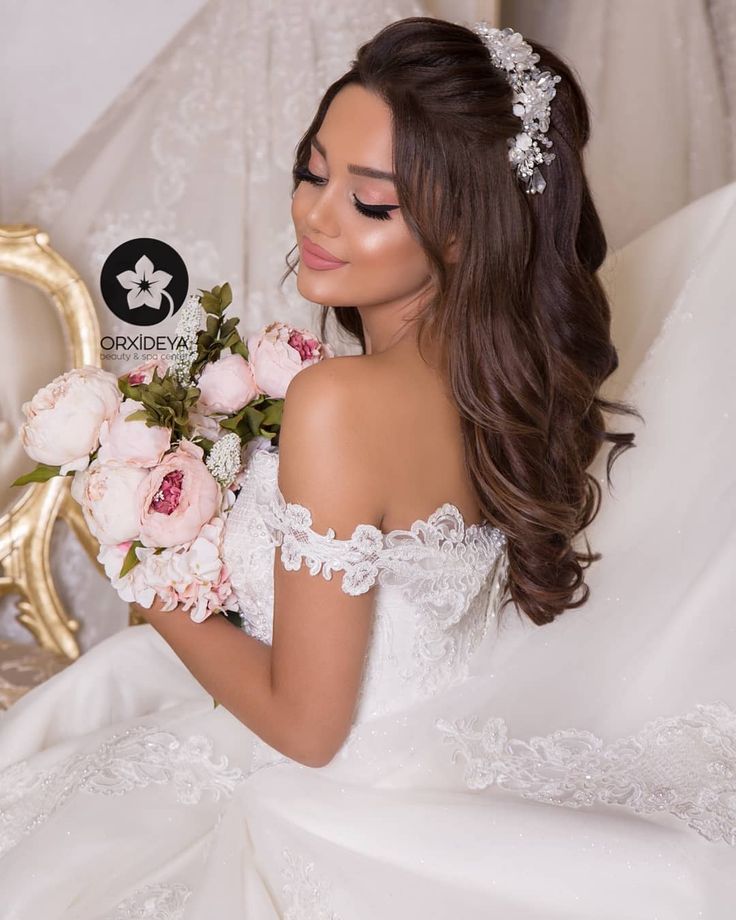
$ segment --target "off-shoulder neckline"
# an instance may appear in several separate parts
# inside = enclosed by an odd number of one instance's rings
[[[458,506],[451,502],[443,502],[425,518],[418,518],[407,528],[395,528],[386,532],[372,523],[359,523],[355,529],[377,533],[386,541],[401,535],[414,535],[422,528],[439,528],[451,516],[457,530],[461,531],[463,538],[460,542],[485,534],[505,542],[504,532],[486,520],[468,524]],[[308,516],[311,522],[312,515],[310,509],[298,503],[286,501],[278,482],[278,466],[279,454],[278,450],[261,449],[255,452],[251,459],[252,463],[258,454],[263,454],[275,459],[270,461],[275,468],[274,487],[282,503],[298,509]],[[342,540],[347,543],[353,537]],[[331,528],[329,532],[334,537],[334,532]]]

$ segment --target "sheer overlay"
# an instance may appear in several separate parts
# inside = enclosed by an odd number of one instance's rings
[[[636,427],[638,446],[615,464],[613,495],[604,488],[605,453],[593,468],[604,489],[603,507],[587,536],[604,558],[587,571],[591,600],[545,627],[536,627],[511,605],[500,610],[507,569],[505,536],[486,524],[466,526],[457,508],[447,503],[406,531],[383,532],[362,523],[347,540],[313,530],[310,509],[286,502],[277,487],[278,453],[255,451],[228,526],[226,548],[246,631],[270,642],[275,547],[287,568],[306,566],[313,577],[336,578],[348,594],[375,588],[375,612],[356,720],[343,748],[327,766],[309,769],[269,748],[205,692],[150,625],[116,633],[18,701],[0,719],[0,889],[7,918],[261,918],[488,918],[728,918],[736,901],[736,628],[733,621],[736,482],[733,463],[736,317],[732,308],[732,253],[736,244],[736,184],[674,216],[682,232],[708,227],[710,235],[691,264],[622,395],[637,405],[647,424],[623,418],[621,428]],[[653,269],[668,257],[672,227],[663,225],[641,244]]]

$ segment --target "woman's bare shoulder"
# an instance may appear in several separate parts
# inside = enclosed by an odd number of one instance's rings
[[[324,413],[327,417],[325,423],[330,419],[346,421],[345,416],[355,418],[357,413],[361,420],[360,428],[368,438],[378,433],[371,430],[371,422],[380,423],[381,406],[387,395],[396,389],[391,384],[391,374],[371,355],[349,355],[329,358],[301,370],[292,380],[287,390],[284,409],[285,413],[297,404],[300,412],[306,410],[312,416]]]
[[[291,381],[286,392],[279,441],[279,486],[286,500],[314,509],[313,526],[321,532],[332,526],[340,537],[349,537],[356,523],[372,523],[380,527],[386,498],[382,459],[385,449],[378,421],[380,414],[375,391],[371,391],[371,380],[376,377],[372,362],[363,360],[365,356],[337,356],[302,369]]]

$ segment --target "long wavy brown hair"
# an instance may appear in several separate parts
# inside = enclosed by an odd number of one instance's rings
[[[610,306],[596,273],[607,254],[607,242],[584,172],[582,153],[590,133],[589,111],[582,89],[568,65],[540,43],[527,38],[540,59],[538,66],[562,77],[551,105],[550,138],[556,159],[540,168],[548,184],[542,194],[526,194],[509,162],[507,141],[520,131],[520,119],[512,113],[512,91],[502,72],[493,66],[482,40],[468,27],[435,18],[411,17],[391,23],[360,47],[349,71],[329,86],[306,133],[296,147],[294,169],[307,166],[312,136],[318,131],[332,99],[346,85],[356,83],[379,95],[392,110],[395,184],[404,220],[429,257],[434,295],[418,319],[420,349],[428,330],[446,344],[442,367],[461,418],[467,466],[486,519],[506,534],[508,558],[505,603],[512,601],[537,624],[549,623],[567,608],[580,607],[590,596],[583,571],[602,554],[575,549],[572,542],[599,513],[601,486],[587,469],[604,441],[611,442],[606,469],[609,490],[612,464],[619,454],[634,445],[634,434],[607,431],[603,411],[642,415],[630,405],[601,398],[597,390],[619,363],[610,335]],[[321,335],[324,340],[331,310],[339,326],[367,348],[358,308],[321,306]],[[459,262],[446,264],[442,253],[450,240],[456,240]],[[281,284],[297,266],[289,261],[291,250]]]

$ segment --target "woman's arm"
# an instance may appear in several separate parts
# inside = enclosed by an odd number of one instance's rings
[[[303,560],[299,571],[285,570],[277,547],[274,562],[274,622],[272,647],[254,638],[217,615],[197,624],[183,610],[162,611],[160,603],[138,611],[164,638],[207,692],[266,742],[290,758],[311,766],[324,766],[340,748],[352,724],[372,622],[374,589],[353,597],[341,589],[342,572],[336,571],[328,582],[321,573],[312,576]],[[371,430],[364,399],[371,399],[363,368],[348,359],[334,358],[301,371],[290,384],[284,407],[280,437],[279,484],[285,500],[302,504],[312,512],[312,528],[321,534],[333,527],[337,539],[348,539],[359,522],[380,525],[383,503],[375,448],[366,434]]]

